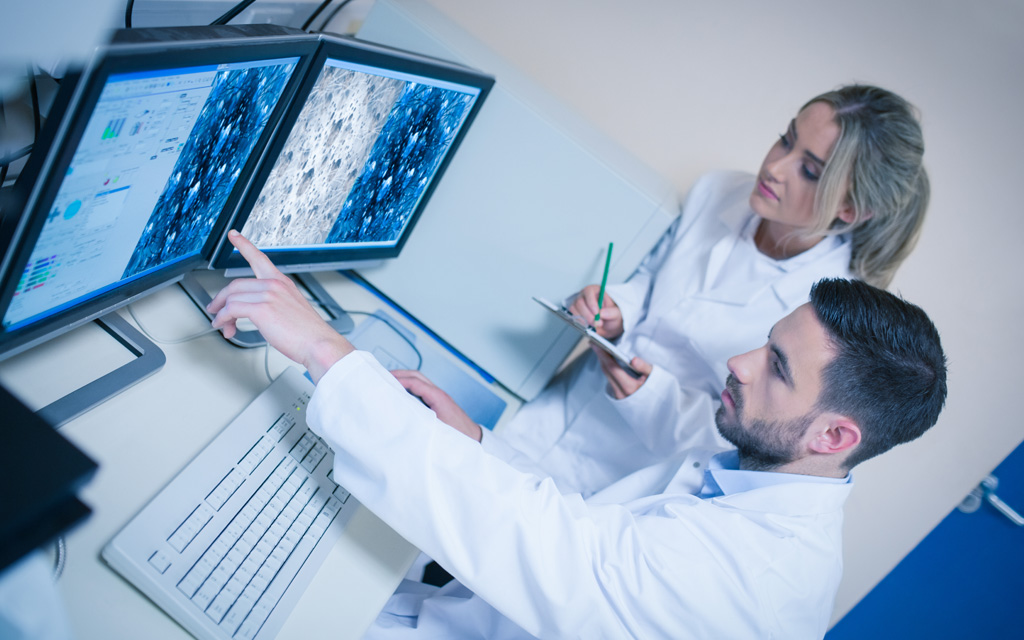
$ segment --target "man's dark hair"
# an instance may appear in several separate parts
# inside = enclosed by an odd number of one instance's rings
[[[822,389],[817,405],[820,410],[839,413],[853,419],[861,429],[862,441],[845,462],[848,469],[897,445],[915,439],[936,423],[947,394],[945,357],[937,330],[923,310],[897,296],[858,280],[822,279],[811,288],[810,301],[819,321],[825,328],[836,355],[823,371]]]

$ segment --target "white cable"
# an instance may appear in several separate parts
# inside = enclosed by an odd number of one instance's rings
[[[66,558],[67,554],[65,541],[62,535],[56,538],[56,557],[54,563],[54,573],[53,577],[54,583],[61,578],[66,562]]]
[[[143,334],[154,342],[161,344],[179,344],[193,340],[205,335],[215,332],[219,330],[212,327],[197,333],[178,339],[170,339],[166,340],[155,337],[144,327],[135,313],[130,303],[126,308],[129,314],[135,322]]]

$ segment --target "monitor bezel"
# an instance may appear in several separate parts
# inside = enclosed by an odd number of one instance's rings
[[[278,102],[200,252],[172,262],[87,299],[13,329],[0,325],[0,359],[13,355],[104,315],[149,293],[179,280],[189,271],[206,265],[222,236],[262,156],[287,110],[291,108],[296,93],[319,46],[318,37],[306,34],[257,38],[183,40],[170,42],[110,45],[81,77],[79,94],[72,100],[61,128],[47,154],[36,183],[20,214],[0,276],[0,318],[6,315],[22,273],[31,256],[61,185],[108,78],[113,75],[259,60],[297,58],[297,64]]]
[[[394,245],[385,247],[324,246],[310,249],[284,249],[262,248],[272,261],[285,272],[307,272],[336,269],[338,265],[368,264],[398,256],[414,229],[435,190],[482,107],[495,81],[494,77],[480,71],[451,62],[353,38],[321,34],[321,45],[296,96],[296,106],[285,117],[250,185],[209,264],[210,269],[225,269],[244,274],[249,266],[225,237],[228,229],[242,230],[257,201],[321,71],[329,58],[473,87],[479,92],[460,129],[437,169],[431,182],[424,191],[400,237]]]

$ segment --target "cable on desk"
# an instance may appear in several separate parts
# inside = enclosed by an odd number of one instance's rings
[[[334,313],[337,316],[345,314],[352,315],[359,315],[372,317],[383,322],[391,328],[401,339],[405,341],[416,354],[418,359],[416,370],[420,370],[423,363],[423,359],[422,354],[413,342],[397,327],[386,317],[372,312],[346,310],[342,308],[332,300],[325,301],[317,299],[304,295],[305,299],[312,305],[316,305]]]
[[[54,582],[58,581],[61,577],[66,563],[66,558],[67,554],[65,541],[63,536],[58,536],[55,541],[56,549],[56,555],[54,563],[54,571],[53,578]]]
[[[268,381],[272,383],[275,379],[271,374],[269,368],[269,358],[270,346],[269,342],[265,344],[264,349],[265,354],[264,357],[264,371]]]
[[[312,305],[316,305],[334,313],[337,316],[345,314],[368,316],[383,322],[391,328],[401,339],[405,341],[416,354],[418,359],[416,370],[420,370],[423,363],[423,359],[422,354],[413,342],[390,320],[386,317],[373,312],[346,310],[342,308],[332,300],[326,301],[313,298],[304,295],[305,299]]]
[[[360,311],[349,311],[343,313],[368,316],[381,321],[387,325],[403,340],[410,346],[417,355],[418,361],[415,369],[418,370],[422,369],[423,359],[422,354],[412,341],[397,327],[388,319],[375,313]]]
[[[140,321],[130,304],[125,307],[129,314],[136,323],[140,331],[148,338],[154,342],[161,344],[178,344],[185,343],[211,333],[215,332],[220,330],[211,327],[202,331],[182,338],[165,340],[159,339],[151,334]]]
[[[401,339],[407,343],[417,356],[418,360],[415,370],[421,370],[423,361],[422,354],[413,342],[397,327],[387,318],[374,313],[362,311],[344,311],[338,306],[334,304],[326,304],[306,297],[307,301],[318,304],[336,313],[343,313],[368,316],[383,322],[397,334]],[[220,330],[212,327],[202,331],[182,338],[169,340],[160,339],[151,334],[137,316],[131,304],[125,306],[125,308],[140,330],[145,336],[154,342],[161,344],[181,344]],[[269,358],[270,346],[268,342],[265,346],[264,361],[264,371],[268,381],[273,382],[275,378],[271,375],[269,367]]]
[[[396,328],[386,316],[368,311],[351,311],[344,309],[332,300],[318,300],[304,295],[306,302],[320,306],[339,315],[346,313],[350,315],[368,315],[380,321],[386,325],[403,340],[416,352],[416,356],[419,360],[416,365],[416,372],[423,368],[423,355],[413,342],[397,327]]]

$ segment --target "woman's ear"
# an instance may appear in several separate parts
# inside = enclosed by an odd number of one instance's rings
[[[844,223],[848,225],[853,223],[856,218],[856,212],[853,206],[847,202],[842,205],[837,215],[837,218]]]
[[[846,201],[841,207],[837,215],[837,219],[848,225],[853,223],[857,217],[855,209],[850,201]],[[871,219],[872,215],[870,211],[865,211],[861,218],[861,223]]]

